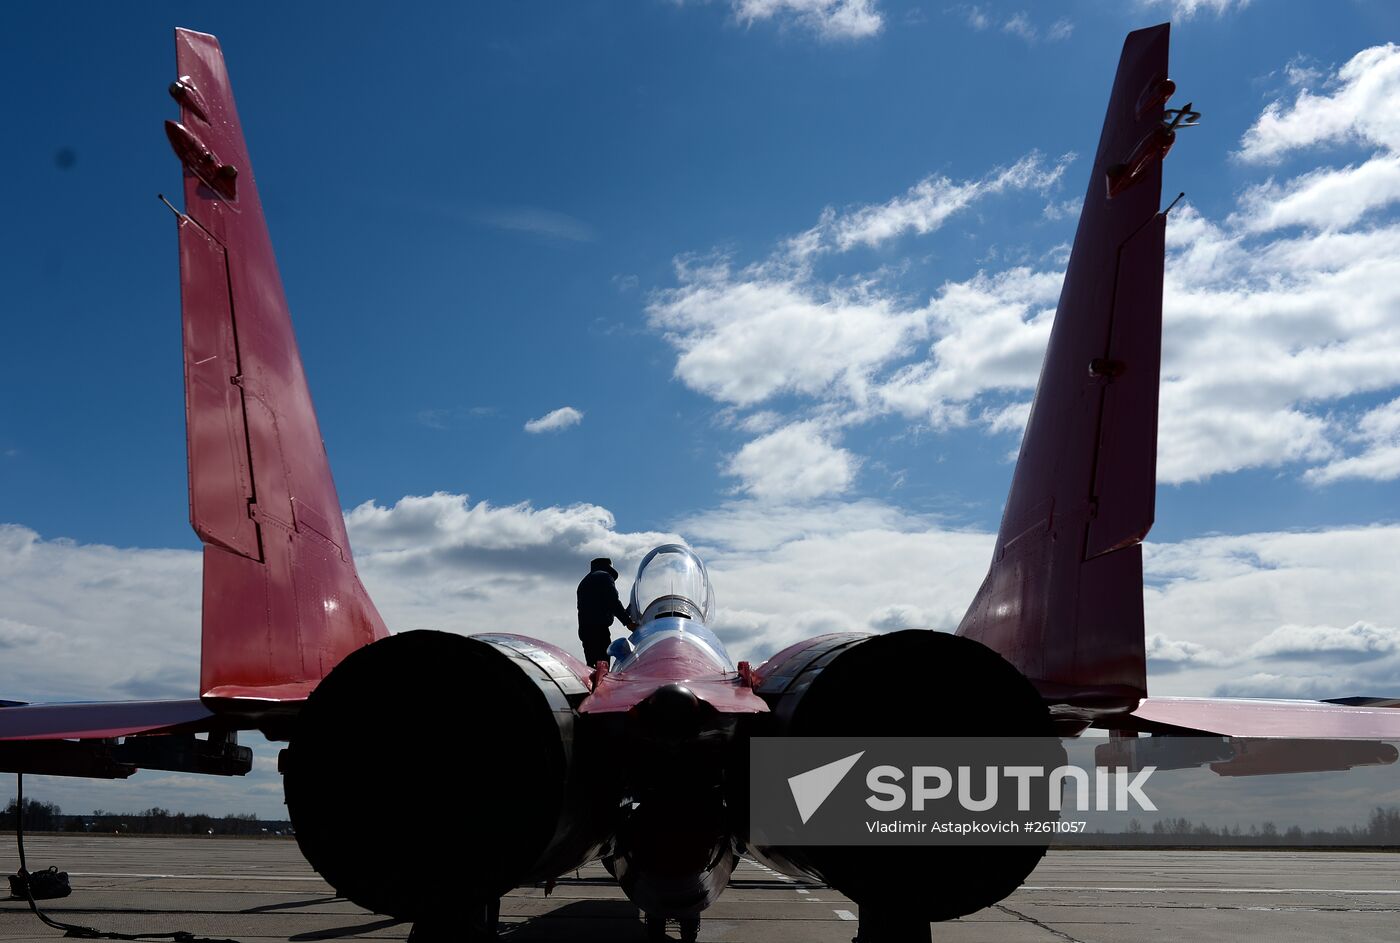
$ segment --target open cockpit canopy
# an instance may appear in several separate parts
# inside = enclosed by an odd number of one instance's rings
[[[679,544],[664,544],[650,551],[642,560],[632,588],[629,613],[639,625],[664,616],[681,617],[707,624],[713,618],[714,597],[704,563],[689,549]]]

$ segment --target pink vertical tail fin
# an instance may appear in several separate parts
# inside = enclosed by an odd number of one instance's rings
[[[215,37],[176,29],[177,75],[170,92],[181,105],[181,121],[166,123],[167,136],[184,167],[185,212],[179,222],[191,523],[204,544],[201,695],[214,702],[246,698],[269,701],[302,699],[346,654],[388,632],[356,573],[338,499],[316,419],[223,58]]]
[[[1165,216],[1159,212],[1162,161],[1175,133],[1163,123],[1165,102],[1174,89],[1167,76],[1169,28],[1163,25],[1130,33],[1125,42],[1045,358],[988,574],[957,632],[994,648],[1035,683],[1046,697],[1089,713],[1132,709],[1146,692],[1141,543],[1153,522],[1161,329],[1161,303]]]

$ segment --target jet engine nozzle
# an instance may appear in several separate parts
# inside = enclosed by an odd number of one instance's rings
[[[874,636],[839,635],[786,656],[785,663],[762,665],[757,692],[770,704],[773,735],[812,737],[1053,737],[1054,732],[1048,711],[1034,685],[1002,657],[977,641],[941,632],[909,630]],[[953,919],[992,905],[1018,887],[1044,854],[1044,845],[826,846],[766,847],[747,842],[750,852],[780,872],[822,879],[865,908],[904,919],[927,922]],[[736,822],[745,828],[744,796],[731,793],[730,802],[741,810]],[[735,775],[730,778],[747,787],[747,775]]]
[[[442,907],[490,900],[523,883],[549,878],[589,860],[600,846],[608,818],[595,801],[594,783],[576,739],[574,703],[585,689],[508,644],[500,637],[471,638],[443,632],[415,631],[390,636],[350,653],[315,689],[298,717],[283,763],[285,796],[299,845],[309,862],[341,895],[370,910],[407,920],[432,919]]]

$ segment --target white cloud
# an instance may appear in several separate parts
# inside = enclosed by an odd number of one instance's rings
[[[846,251],[858,245],[873,247],[910,232],[922,235],[938,230],[949,218],[983,197],[1014,190],[1047,190],[1059,182],[1075,155],[1067,154],[1048,167],[1039,153],[1032,152],[1009,167],[999,168],[976,180],[955,181],[943,175],[926,177],[903,194],[885,203],[861,207],[842,214],[827,213],[818,228],[839,251]]]
[[[369,500],[346,513],[346,523],[357,551],[370,554],[382,563],[402,560],[404,554],[455,554],[471,548],[488,553],[538,553],[531,570],[547,569],[556,555],[567,557],[575,553],[596,556],[639,557],[647,540],[668,535],[645,533],[624,541],[614,533],[614,518],[610,512],[595,505],[584,504],[536,509],[527,503],[498,507],[484,501],[472,504],[466,495],[437,492],[428,496],[406,496],[387,508]]]
[[[1002,24],[1002,31],[1018,37],[1031,44],[1038,43],[1043,39],[1047,41],[1056,41],[1068,38],[1073,30],[1073,24],[1062,18],[1055,21],[1043,32],[1033,24],[1025,12],[1017,12]]]
[[[201,556],[195,551],[129,549],[42,539],[31,528],[0,524],[0,595],[6,615],[0,625],[0,698],[25,700],[193,697],[197,695]]]
[[[688,386],[725,403],[748,407],[787,390],[816,397],[838,384],[844,395],[860,398],[870,372],[905,349],[922,328],[921,313],[898,310],[894,300],[877,293],[868,285],[822,285],[812,282],[803,272],[769,262],[735,272],[726,260],[700,262],[683,260],[677,262],[678,287],[657,296],[647,310],[649,320],[679,352],[674,373]]]
[[[1265,232],[1291,226],[1330,230],[1343,229],[1356,223],[1369,213],[1400,200],[1400,155],[1376,156],[1359,166],[1319,169],[1292,179],[1282,186],[1271,180],[1246,190],[1240,197],[1240,211],[1233,223],[1250,232]]]
[[[1400,225],[1390,224],[1359,231],[1306,233],[1257,244],[1244,232],[1214,225],[1186,206],[1168,227],[1169,254],[1165,288],[1162,408],[1159,453],[1159,481],[1192,481],[1239,469],[1297,462],[1336,461],[1348,437],[1317,406],[1325,401],[1389,389],[1400,381]],[[1248,352],[1223,366],[1222,353]]]
[[[955,628],[986,570],[992,548],[991,535],[943,528],[934,518],[911,514],[877,502],[864,501],[782,506],[745,501],[725,506],[676,523],[707,561],[720,602],[717,629],[735,657],[758,660],[784,646],[817,633],[916,626],[947,630]]]
[[[1175,209],[1168,224],[1158,476],[1163,483],[1193,482],[1247,469],[1303,465],[1307,479],[1319,485],[1356,476],[1387,481],[1400,466],[1400,437],[1377,415],[1353,428],[1338,407],[1353,397],[1387,393],[1400,385],[1400,225],[1392,211],[1400,199],[1400,154],[1389,151],[1390,117],[1400,110],[1400,48],[1387,46],[1361,52],[1327,81],[1329,96],[1299,92],[1297,104],[1273,104],[1244,137],[1244,151],[1258,159],[1322,140],[1359,140],[1381,149],[1363,162],[1311,170],[1246,186],[1224,219],[1211,219],[1188,204]],[[1061,181],[1066,161],[1050,166],[1033,153],[1010,167],[960,182],[934,175],[888,201],[842,210],[826,209],[815,226],[779,244],[770,258],[742,268],[724,260],[678,263],[678,287],[653,297],[648,316],[677,350],[676,375],[690,387],[738,409],[767,404],[780,394],[796,398],[787,421],[838,416],[845,427],[893,413],[935,429],[977,424],[992,434],[1015,433],[1024,423],[1026,394],[1034,388],[1062,278],[1057,268],[1025,264],[948,280],[927,301],[899,291],[897,265],[872,274],[827,275],[853,247],[880,247],[905,234],[934,232],[977,200],[1001,191],[1046,189]],[[1295,115],[1315,116],[1320,108],[1333,116],[1305,140]],[[761,427],[775,428],[770,404]]]
[[[1000,408],[992,407],[983,412],[979,419],[990,433],[1022,433],[1028,421],[1032,402],[1023,402],[1015,402]]]
[[[882,607],[871,614],[869,621],[870,628],[878,632],[895,631],[914,628],[928,628],[930,624],[929,617],[917,606],[897,604]]]
[[[1340,458],[1323,466],[1309,470],[1305,477],[1315,484],[1327,484],[1345,479],[1365,479],[1384,481],[1400,478],[1400,397],[1373,409],[1363,415],[1350,439],[1363,443],[1363,449],[1360,453],[1344,458]]]
[[[1155,675],[1173,673],[1189,667],[1197,667],[1219,664],[1227,660],[1221,653],[1197,643],[1172,639],[1158,631],[1146,634],[1145,646],[1149,672]]]
[[[1346,690],[1351,681],[1347,676],[1317,675],[1301,676],[1262,672],[1256,672],[1240,678],[1223,682],[1214,690],[1213,695],[1219,697],[1250,698],[1321,699],[1338,696],[1338,690]]]
[[[1201,12],[1207,12],[1219,16],[1232,11],[1242,9],[1248,5],[1251,0],[1139,0],[1139,5],[1149,9],[1166,7],[1173,18],[1182,20],[1189,19]]]
[[[1400,582],[1394,579],[1395,548],[1400,545],[1400,525],[1201,537],[1174,543],[1148,543],[1145,558],[1145,612],[1149,635],[1159,632],[1168,639],[1222,654],[1210,664],[1196,662],[1148,684],[1155,694],[1259,696],[1339,696],[1400,693],[1400,654],[1379,640],[1396,638],[1392,619],[1400,607]],[[1372,644],[1370,655],[1346,661],[1318,658],[1316,650],[1349,646],[1352,650]],[[1248,676],[1266,656],[1270,664],[1268,671]]]
[[[875,501],[780,504],[739,500],[676,522],[675,532],[620,532],[610,511],[596,506],[502,507],[442,492],[381,505],[369,502],[347,513],[347,524],[365,583],[392,630],[431,628],[460,632],[518,632],[575,649],[574,587],[593,556],[610,555],[618,564],[624,596],[641,555],[659,543],[685,538],[709,565],[720,604],[715,627],[736,659],[760,660],[786,644],[821,632],[918,626],[952,630],[983,577],[993,547],[991,534],[956,529]],[[1154,694],[1208,694],[1222,688],[1252,694],[1327,696],[1400,693],[1400,662],[1392,614],[1400,610],[1400,585],[1393,564],[1400,526],[1213,537],[1148,546],[1146,608]],[[28,528],[0,527],[0,598],[6,599],[5,656],[0,662],[0,695],[22,699],[123,699],[142,696],[193,696],[198,675],[199,553],[192,551],[124,549],[40,538]],[[280,786],[270,764],[276,748],[261,747],[259,768],[246,780],[209,779],[201,793],[142,774],[126,784],[91,784],[48,778],[35,783],[36,794],[76,810],[162,806],[191,811],[253,810],[270,817],[281,815]],[[1299,631],[1317,648],[1357,652],[1350,660],[1303,657]],[[160,678],[157,689],[141,689],[139,677]]]
[[[785,426],[745,444],[729,461],[726,472],[741,479],[743,489],[756,499],[777,502],[799,502],[841,493],[849,488],[860,462],[848,451],[833,445],[828,434],[816,422],[803,422]]]
[[[1325,73],[1313,62],[1311,58],[1303,54],[1298,54],[1284,66],[1284,77],[1290,86],[1299,88],[1310,87],[1324,78]]]
[[[560,431],[579,424],[583,420],[584,412],[568,405],[551,411],[540,417],[527,421],[524,425],[524,431],[534,434]]]
[[[532,207],[510,207],[480,214],[478,218],[481,222],[502,229],[533,234],[551,239],[573,242],[590,242],[596,239],[597,235],[593,228],[585,222],[563,213]]]
[[[879,402],[896,413],[928,422],[935,427],[964,425],[970,421],[969,404],[984,394],[996,391],[1028,391],[1034,388],[1063,277],[1059,272],[1036,272],[1020,266],[990,276],[980,272],[968,281],[946,283],[930,305],[930,321],[935,337],[925,357],[897,369],[875,387]],[[995,407],[982,416],[995,431],[1008,431],[1021,416],[1014,405],[1008,414]]]
[[[1394,653],[1400,646],[1400,629],[1377,626],[1369,622],[1360,621],[1344,628],[1327,625],[1308,625],[1288,624],[1280,626],[1249,647],[1248,653],[1256,657],[1313,659],[1328,656],[1342,656],[1349,659],[1364,658]]]
[[[819,253],[843,252],[858,246],[874,247],[909,232],[924,234],[940,228],[948,218],[988,195],[1023,189],[1045,190],[1059,183],[1071,155],[1049,166],[1035,153],[976,180],[955,182],[946,177],[928,177],[891,201],[843,210],[826,209],[815,227],[782,244],[771,258],[738,269],[726,258],[684,258],[676,260],[677,287],[656,294],[647,308],[648,319],[678,351],[675,373],[685,384],[728,405],[753,406],[781,393],[796,393],[820,399],[840,398],[865,406],[871,399],[871,376],[883,366],[907,357],[934,324],[960,320],[955,310],[960,299],[974,294],[1032,292],[1038,300],[1058,290],[1058,275],[1035,277],[1020,271],[989,279],[977,278],[965,289],[950,284],[939,301],[928,307],[912,305],[873,276],[826,282],[815,279],[809,262]],[[890,389],[888,400],[907,400],[897,389]],[[917,378],[903,376],[897,385],[917,382]],[[1036,368],[1034,353],[1028,362],[1032,373]],[[913,412],[935,411],[931,404]]]
[[[1038,43],[1043,40],[1053,42],[1068,38],[1073,33],[1073,24],[1067,19],[1060,17],[1043,30],[1034,23],[1027,12],[1019,11],[1000,21],[1000,31],[1019,38],[1030,44]],[[948,12],[960,13],[970,28],[978,31],[983,31],[998,25],[997,16],[988,9],[978,5],[952,7]]]
[[[782,418],[779,413],[769,410],[762,410],[751,414],[737,421],[738,427],[747,433],[758,434],[770,432],[781,424]]]
[[[993,25],[991,17],[985,9],[977,5],[971,5],[961,9],[969,26],[975,30],[982,31]]]
[[[1304,87],[1290,105],[1277,100],[1267,107],[1242,139],[1239,157],[1248,162],[1274,162],[1295,150],[1324,144],[1365,143],[1393,152],[1400,151],[1400,111],[1395,107],[1400,95],[1400,46],[1389,43],[1360,51],[1338,71],[1330,94],[1316,95]]]
[[[857,39],[870,37],[879,33],[884,22],[875,0],[731,0],[736,19],[746,26],[756,21],[783,20],[795,22],[827,39]]]

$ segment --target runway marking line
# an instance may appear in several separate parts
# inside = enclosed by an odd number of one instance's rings
[[[1400,895],[1400,890],[1392,889],[1303,888],[1264,888],[1176,886],[1160,888],[1154,887],[1082,886],[1042,886],[1024,885],[1019,889],[1030,891],[1096,891],[1122,893],[1174,893],[1255,894],[1349,894],[1372,895]]]
[[[849,921],[853,921],[857,920],[856,915],[849,910],[838,909],[833,911],[841,920]]]
[[[247,875],[173,874],[114,872],[73,872],[67,872],[74,877],[122,877],[156,879],[177,879],[246,881],[299,881],[324,883],[324,879],[318,876],[286,875]]]

